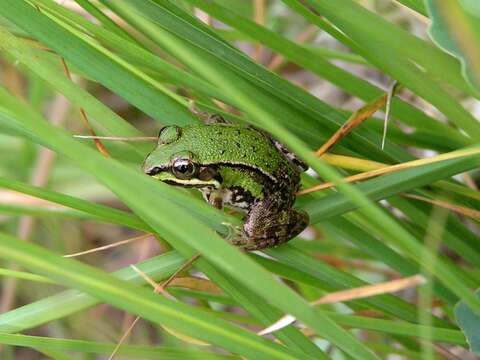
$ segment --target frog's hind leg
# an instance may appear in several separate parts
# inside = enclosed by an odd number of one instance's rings
[[[309,218],[305,212],[292,209],[282,210],[275,213],[271,213],[267,211],[261,206],[252,208],[247,217],[243,229],[243,235],[231,242],[235,245],[239,246],[248,251],[259,250],[270,247],[276,246],[288,241],[303,231],[308,224]]]

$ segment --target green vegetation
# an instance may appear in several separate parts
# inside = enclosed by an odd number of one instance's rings
[[[480,75],[480,6],[472,2],[447,2],[439,0],[335,0],[80,0],[60,2],[51,0],[1,0],[0,9],[0,307],[1,359],[99,359],[109,355],[135,315],[142,318],[118,353],[118,359],[383,359],[394,353],[406,359],[443,359],[454,347],[457,355],[479,350],[480,328],[480,259],[480,194],[477,189],[480,163],[479,83]],[[92,141],[76,139],[72,135],[89,133],[79,111],[85,112],[96,135],[125,137],[154,136],[163,125],[185,125],[199,120],[188,110],[191,99],[202,110],[221,113],[231,121],[253,124],[270,132],[308,163],[312,171],[302,177],[303,190],[330,181],[337,187],[298,196],[296,206],[308,212],[312,221],[307,234],[266,252],[267,257],[239,251],[224,240],[226,222],[239,225],[241,218],[236,212],[218,210],[205,203],[197,191],[175,188],[144,175],[139,166],[154,144],[146,142],[102,142],[111,156],[103,156]],[[375,114],[337,143],[328,153],[345,156],[334,160],[314,154],[357,109],[383,96],[394,79],[405,87],[392,101],[385,146],[382,150],[383,113]],[[427,283],[408,290],[318,306],[308,304],[326,294],[414,275],[421,274]],[[442,154],[445,160],[418,164],[352,184],[341,180],[368,168],[405,163]],[[156,294],[131,264],[156,281],[165,280],[197,253],[202,256],[166,290],[175,297]],[[123,246],[72,259],[61,256],[145,234],[156,235]],[[299,321],[264,337],[255,334],[288,313]]]

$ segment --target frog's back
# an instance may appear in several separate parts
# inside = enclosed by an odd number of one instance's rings
[[[182,142],[184,147],[186,142],[196,158],[195,160],[202,164],[211,164],[228,163],[242,165],[249,167],[255,168],[265,173],[270,174],[276,177],[281,176],[285,176],[285,170],[288,172],[286,176],[290,176],[298,172],[283,154],[279,152],[271,140],[262,132],[250,126],[226,124],[212,124],[208,125],[191,125],[187,126],[182,129]]]

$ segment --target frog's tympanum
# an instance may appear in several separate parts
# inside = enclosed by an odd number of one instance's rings
[[[300,172],[305,171],[307,167],[298,157],[264,131],[251,126],[231,124],[225,123],[220,117],[216,117],[216,123],[189,125],[184,127],[167,126],[161,129],[158,140],[158,145],[146,158],[143,167],[145,173],[163,182],[177,186],[199,188],[207,202],[220,209],[225,206],[247,211],[243,229],[236,229],[235,234],[230,240],[234,245],[240,246],[247,250],[257,250],[278,245],[287,241],[299,234],[308,224],[308,214],[292,208],[300,182]]]

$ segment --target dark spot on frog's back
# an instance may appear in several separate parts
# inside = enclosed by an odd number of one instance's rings
[[[220,155],[223,155],[225,152],[225,150],[223,149],[220,150]]]
[[[252,152],[256,152],[256,147],[257,146],[253,145],[251,147]]]
[[[236,144],[237,148],[240,148],[241,147],[240,143],[236,142],[235,141],[235,146]]]

